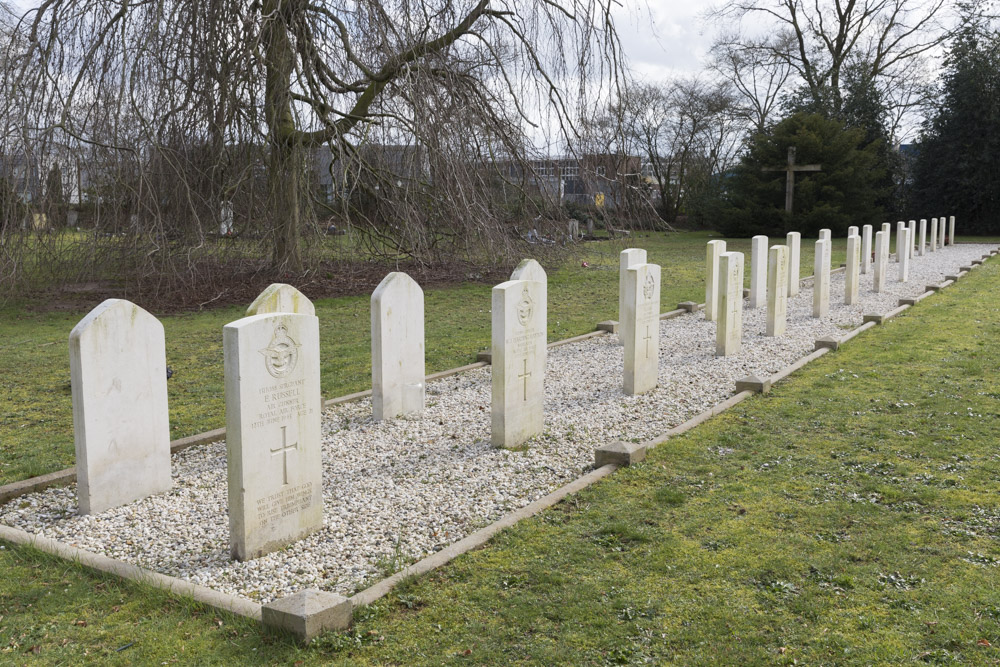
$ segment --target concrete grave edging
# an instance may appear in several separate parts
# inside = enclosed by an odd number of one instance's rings
[[[405,579],[435,570],[461,555],[484,545],[500,531],[553,506],[571,494],[582,490],[615,472],[624,464],[643,460],[648,451],[728,410],[758,392],[742,388],[720,403],[656,437],[641,443],[615,448],[616,443],[600,448],[594,457],[601,459],[603,450],[608,449],[622,462],[602,465],[531,503],[508,514],[441,550],[429,555],[348,598],[352,609],[370,604],[383,597]],[[26,545],[95,570],[156,587],[175,594],[187,596],[207,606],[263,623],[263,605],[141,567],[0,524],[0,538],[15,544]],[[0,503],[30,492],[75,480],[75,467],[0,487]],[[835,347],[823,346],[763,380],[753,378],[763,386],[769,387],[864,331],[876,325],[876,321],[867,321],[837,340]],[[171,452],[216,441],[225,435],[224,427],[171,442]],[[488,365],[482,361],[426,376],[428,381],[439,379]],[[358,400],[371,395],[371,389],[324,401],[324,407]],[[605,334],[605,329],[548,344],[550,348]],[[660,319],[668,319],[704,308],[704,303],[692,308],[688,306],[661,315]],[[906,304],[879,316],[881,323],[909,309],[910,305]],[[936,287],[943,288],[955,283],[949,280]],[[331,595],[342,607],[344,598]],[[324,608],[318,614],[329,614]],[[923,293],[922,299],[934,291]],[[307,642],[312,636],[302,636]],[[307,615],[302,621],[309,623]]]

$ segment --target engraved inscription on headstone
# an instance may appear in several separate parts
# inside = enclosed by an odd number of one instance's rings
[[[653,264],[640,264],[629,269],[626,280],[626,318],[629,322],[630,337],[624,341],[624,366],[623,391],[629,395],[644,393],[656,387],[658,374],[659,342],[660,267]]]
[[[230,537],[232,556],[243,561],[270,553],[322,527],[322,470],[320,444],[319,338],[317,318],[313,315],[277,313],[249,316],[223,327],[224,338]]]

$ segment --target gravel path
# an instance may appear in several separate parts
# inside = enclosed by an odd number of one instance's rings
[[[96,515],[76,516],[76,486],[54,488],[18,498],[0,508],[0,522],[66,543],[264,603],[308,586],[349,594],[427,553],[434,552],[575,478],[592,466],[595,446],[614,440],[651,438],[733,395],[735,381],[750,374],[770,375],[811,351],[815,340],[861,324],[863,314],[892,310],[902,296],[914,296],[993,248],[986,245],[958,245],[913,260],[908,283],[896,283],[896,265],[891,261],[885,293],[870,293],[872,274],[861,275],[861,304],[843,306],[843,273],[832,276],[830,317],[821,321],[811,318],[812,291],[807,280],[799,295],[789,300],[787,334],[777,338],[763,337],[765,309],[744,310],[743,353],[726,359],[714,357],[715,325],[696,313],[660,322],[661,356],[658,388],[643,396],[624,397],[621,388],[622,350],[615,336],[605,335],[550,350],[546,372],[546,430],[522,453],[495,449],[490,444],[490,368],[476,369],[429,384],[424,418],[372,422],[370,400],[336,406],[324,412],[323,464],[325,523],[323,530],[279,552],[243,564],[229,560],[225,442],[188,449],[172,457],[174,488],[167,493]]]

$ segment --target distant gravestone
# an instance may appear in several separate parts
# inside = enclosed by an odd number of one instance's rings
[[[766,292],[768,249],[768,236],[758,235],[752,238],[751,245],[751,267],[749,308],[758,308],[766,305]]]
[[[621,251],[619,258],[619,307],[618,311],[619,329],[619,339],[622,343],[628,338],[627,325],[625,318],[625,295],[626,273],[628,269],[639,264],[644,264],[647,260],[647,254],[645,249],[631,248]]]
[[[742,294],[744,279],[744,254],[739,252],[726,252],[721,255],[719,261],[719,280],[717,301],[718,307],[718,317],[716,335],[716,355],[723,357],[741,353],[742,329]]]
[[[943,215],[939,220],[940,227],[939,232],[939,237],[938,246],[943,249],[945,247],[946,241],[947,223],[946,219]]]
[[[861,252],[860,273],[867,274],[872,262],[872,225],[864,225],[862,229],[861,248]]]
[[[914,257],[915,253],[915,242],[917,237],[916,220],[910,220],[908,224],[908,256],[911,261]]]
[[[828,267],[831,263],[832,251],[832,235],[830,229],[821,229],[819,232],[819,240],[824,240],[827,242],[826,249],[826,263]]]
[[[726,252],[726,241],[720,240],[712,240],[707,243],[706,257],[705,306],[705,319],[709,321],[716,321],[718,316],[717,298],[719,281],[719,257]]]
[[[659,362],[659,313],[661,266],[647,263],[628,268],[626,280],[626,318],[630,323],[629,327],[630,335],[624,342],[624,375],[623,388],[625,394],[632,395],[644,393],[655,388],[657,384]]]
[[[847,235],[848,237],[852,236],[859,235],[859,228],[856,226],[849,226],[847,231]]]
[[[767,307],[765,336],[779,336],[785,333],[787,320],[788,262],[788,247],[780,245],[770,247],[768,255],[767,291]]]
[[[897,264],[901,263],[904,254],[905,246],[903,236],[904,230],[907,229],[905,221],[898,221],[896,224],[896,249],[895,258]]]
[[[881,293],[884,289],[888,264],[888,252],[889,244],[888,233],[881,231],[876,234],[874,272],[872,290],[877,293]]]
[[[949,221],[949,231],[948,233],[949,245],[955,245],[955,216],[950,216]]]
[[[924,256],[926,254],[927,220],[922,218],[919,223],[919,236],[918,251],[920,256]]]
[[[891,223],[882,223],[881,229],[886,235],[887,239],[889,239],[891,246]]]
[[[848,237],[847,242],[847,252],[845,278],[845,292],[844,301],[845,305],[852,305],[858,302],[859,297],[861,255],[861,238],[856,234]]]
[[[425,375],[424,296],[419,285],[404,272],[392,272],[385,277],[371,295],[372,405],[374,420],[393,419],[400,416],[418,416],[424,412]]]
[[[786,244],[788,248],[788,283],[787,296],[792,297],[798,295],[800,288],[800,256],[801,234],[798,232],[790,232],[786,234]]]
[[[127,300],[109,299],[97,306],[74,327],[69,338],[69,348],[79,514],[99,513],[171,488],[170,446],[164,330],[162,324],[145,310]]]
[[[897,256],[900,258],[897,266],[897,276],[898,282],[908,282],[910,258],[906,247],[910,244],[910,229],[904,224],[900,222],[897,238]]]
[[[223,202],[220,208],[220,221],[219,232],[220,236],[231,236],[234,231],[234,218],[232,206],[230,202]]]
[[[827,316],[829,312],[830,277],[829,247],[830,241],[823,239],[816,241],[814,260],[813,314],[814,318],[822,318]]]
[[[233,558],[243,561],[275,551],[323,527],[318,318],[312,315],[288,313],[251,315],[223,327],[230,546]]]
[[[938,218],[932,218],[931,221],[929,244],[929,252],[936,252],[937,248],[938,228]]]
[[[592,217],[588,217],[586,223],[587,236],[593,238],[595,232],[594,225],[594,221]]]
[[[579,222],[575,219],[570,219],[568,222],[568,229],[567,229],[569,238],[572,242],[576,242],[580,236],[579,229]]]
[[[529,438],[541,432],[544,424],[544,378],[546,359],[546,330],[545,311],[540,306],[543,285],[535,280],[512,280],[500,284],[492,289],[492,361],[491,440],[494,446],[510,448],[517,447]]]
[[[293,286],[287,284],[275,283],[264,289],[246,310],[246,316],[276,313],[292,313],[310,315],[315,315],[315,309],[313,303],[306,296]]]

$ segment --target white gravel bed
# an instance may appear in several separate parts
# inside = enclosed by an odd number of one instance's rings
[[[440,549],[575,478],[592,466],[595,446],[621,439],[640,441],[653,437],[732,396],[735,381],[751,374],[770,375],[813,350],[815,340],[861,324],[862,314],[892,310],[902,296],[914,296],[993,248],[986,245],[958,245],[912,260],[908,283],[896,283],[896,264],[891,262],[885,293],[871,293],[872,273],[861,275],[861,304],[843,306],[843,273],[832,276],[830,317],[823,320],[812,319],[812,289],[806,285],[789,303],[787,333],[774,339],[763,336],[766,308],[744,309],[743,353],[728,358],[715,358],[715,326],[699,312],[660,322],[661,357],[658,389],[639,397],[622,395],[622,349],[615,336],[605,335],[549,350],[545,386],[546,429],[523,451],[497,450],[490,445],[490,368],[477,369],[428,384],[426,414],[420,419],[373,422],[370,399],[337,406],[324,412],[323,468],[325,516],[324,529],[281,551],[242,564],[229,559],[225,446],[223,441],[186,450],[172,457],[173,490],[96,515],[77,516],[76,486],[54,488],[17,498],[0,508],[1,523],[263,603],[310,586],[348,595],[405,564]]]

